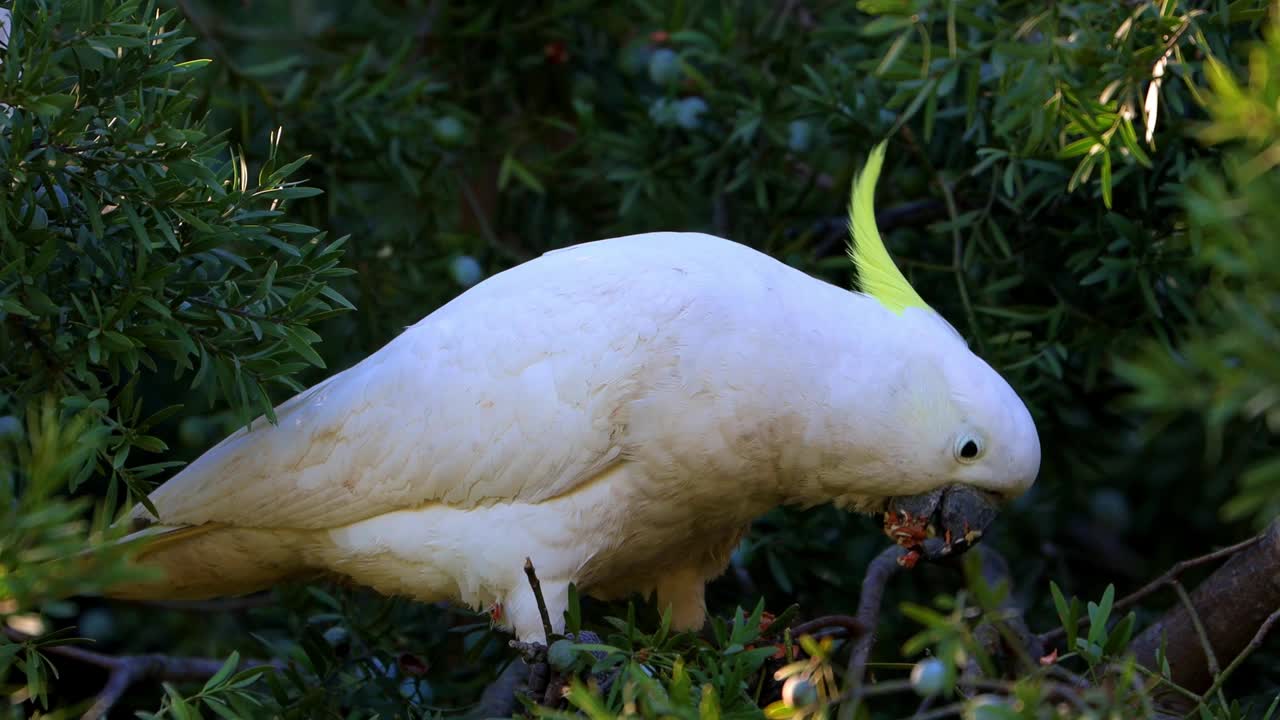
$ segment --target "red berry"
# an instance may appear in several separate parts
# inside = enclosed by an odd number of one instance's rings
[[[544,55],[547,62],[554,64],[564,64],[568,61],[569,55],[566,45],[563,41],[556,40],[548,43],[544,46]]]

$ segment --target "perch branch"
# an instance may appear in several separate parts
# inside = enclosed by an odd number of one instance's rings
[[[220,670],[225,661],[212,658],[178,657],[161,654],[150,654],[114,656],[68,645],[48,645],[39,647],[40,652],[100,668],[108,672],[107,681],[95,698],[92,706],[81,716],[82,720],[96,720],[107,716],[112,708],[132,685],[148,680],[167,682],[187,682],[207,680]],[[26,643],[36,639],[6,626],[3,634],[15,643]],[[241,663],[241,669],[263,666],[281,667],[281,663],[247,660]]]
[[[536,601],[544,632],[546,642],[549,648],[554,633],[548,610],[534,566],[531,559],[527,557],[525,562],[524,569]]]
[[[889,581],[901,568],[897,561],[907,552],[902,546],[892,545],[880,553],[869,565],[863,580],[856,617],[865,631],[854,645],[848,662],[845,675],[851,701],[842,706],[840,716],[842,720],[853,718],[864,689],[863,682],[867,660],[876,638],[876,631],[884,592]]]

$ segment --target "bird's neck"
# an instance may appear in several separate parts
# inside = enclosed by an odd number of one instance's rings
[[[902,477],[895,470],[895,450],[902,440],[894,410],[909,378],[904,376],[905,361],[921,350],[913,345],[912,334],[896,324],[903,320],[878,304],[859,297],[826,317],[810,317],[796,329],[808,337],[808,347],[789,370],[803,400],[794,414],[798,427],[781,453],[779,503],[808,507],[831,502],[848,509],[867,512],[879,511],[897,490]],[[821,358],[821,364],[805,358]]]

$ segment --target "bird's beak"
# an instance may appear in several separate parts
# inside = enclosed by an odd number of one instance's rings
[[[907,565],[914,564],[916,559],[938,560],[959,555],[977,543],[998,514],[999,501],[996,495],[962,484],[953,484],[923,494],[890,498],[884,520],[885,533],[909,551]]]

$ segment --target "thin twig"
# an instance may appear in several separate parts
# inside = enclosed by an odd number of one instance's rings
[[[543,627],[547,646],[551,645],[551,639],[554,634],[552,625],[547,607],[535,569],[531,559],[527,557],[524,568],[525,573],[535,598]]]
[[[1204,693],[1196,707],[1184,715],[1184,718],[1190,718],[1195,715],[1205,703],[1206,699],[1219,692],[1227,680],[1244,661],[1254,652],[1259,649],[1272,628],[1280,619],[1280,608],[1267,617],[1247,645],[1229,664],[1225,670],[1217,674],[1211,687]]]
[[[1185,571],[1229,557],[1258,543],[1264,537],[1265,532],[1241,542],[1194,558],[1180,561],[1154,580],[1114,603],[1111,617],[1115,617],[1120,611],[1129,607],[1169,584]],[[1065,628],[1059,627],[1040,635],[1040,639],[1046,646],[1062,639],[1066,633]],[[1076,625],[1082,628],[1088,624],[1088,617],[1081,617]]]
[[[1207,632],[1200,616],[1190,596],[1179,580],[1172,580],[1171,585],[1186,609],[1191,622],[1204,651],[1207,665],[1211,675],[1216,676],[1220,673],[1221,669]]]
[[[1082,716],[1087,715],[1090,709],[1088,704],[1072,685],[1050,681],[1046,681],[1039,684],[1039,688],[1044,691],[1046,698],[1055,698],[1066,701],[1073,705]],[[1002,692],[1009,696],[1014,696],[1018,688],[1018,682],[986,678],[966,679],[965,683],[979,690],[995,691]]]
[[[951,231],[953,238],[953,251],[952,264],[955,269],[954,274],[958,293],[962,302],[968,324],[980,351],[984,350],[984,341],[972,303],[964,276],[963,265],[963,240],[959,227],[959,211],[950,187],[939,172],[936,181],[944,197],[951,221]]]
[[[930,695],[925,697],[924,697],[911,717],[914,720],[921,717],[932,708],[934,702],[938,696],[934,695]]]
[[[797,638],[803,635],[812,634],[827,628],[840,628],[846,631],[849,637],[860,637],[867,633],[867,627],[857,618],[846,615],[833,615],[816,618],[796,625],[790,628],[791,635]]]
[[[860,697],[869,697],[896,694],[912,688],[911,680],[885,680],[855,693],[850,689],[829,701],[829,705],[839,704],[851,699],[856,700]],[[1090,709],[1088,704],[1071,685],[1046,680],[1037,686],[1050,698],[1058,698],[1070,703],[1084,715]],[[966,683],[976,689],[1000,692],[1012,697],[1018,691],[1020,681],[1013,681],[985,678],[977,678]],[[954,706],[950,705],[919,715],[909,716],[914,720],[921,718],[937,718],[955,715],[955,707],[963,708],[968,701],[962,701]]]
[[[1140,663],[1135,663],[1133,666],[1138,672],[1155,682],[1154,687],[1165,687],[1189,700],[1198,702],[1202,699],[1200,695],[1178,684]]]
[[[910,716],[910,720],[938,720],[942,718],[960,717],[967,706],[967,701],[957,701],[926,712],[926,708],[922,705],[921,709],[914,714]]]
[[[289,319],[278,316],[268,316],[244,310],[240,308],[228,307],[208,300],[200,297],[187,297],[182,300],[210,309],[223,312],[245,319],[276,323]]]
[[[206,680],[221,669],[225,661],[213,658],[179,657],[161,654],[128,655],[114,656],[70,645],[43,645],[36,648],[42,653],[101,668],[108,672],[108,679],[91,706],[82,716],[82,720],[97,720],[105,716],[131,686],[145,680],[157,680],[163,682],[188,682]],[[14,642],[29,643],[37,638],[4,626],[4,635]],[[284,666],[278,661],[266,662],[254,660],[242,661],[241,668],[268,666],[278,668]]]

